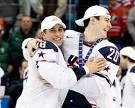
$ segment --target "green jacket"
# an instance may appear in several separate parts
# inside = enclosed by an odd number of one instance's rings
[[[33,30],[28,33],[30,34],[25,35],[27,34],[24,34],[20,29],[16,31],[14,31],[11,35],[11,36],[9,40],[10,46],[11,57],[11,61],[13,65],[18,67],[18,66],[20,62],[23,58],[23,55],[21,47],[23,40],[29,37],[35,37],[36,33],[36,31],[33,31]]]
[[[1,40],[0,41],[0,66],[4,71],[5,73],[7,70],[7,68],[9,60],[9,44],[8,43]]]

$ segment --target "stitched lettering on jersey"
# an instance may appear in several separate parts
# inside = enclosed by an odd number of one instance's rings
[[[99,50],[99,51],[107,61],[112,62],[114,64],[119,65],[120,63],[120,58],[118,49],[114,48],[116,47],[109,46],[105,46],[107,47],[104,47],[100,49]]]
[[[58,52],[58,50],[56,46],[51,42],[47,41],[42,41],[44,42],[40,42],[38,46],[40,49],[52,49],[56,52]]]
[[[130,71],[131,73],[135,73],[135,66],[133,66]]]

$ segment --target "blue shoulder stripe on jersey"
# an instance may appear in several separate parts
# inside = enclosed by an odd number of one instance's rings
[[[133,66],[130,71],[131,73],[135,73],[135,66]]]
[[[58,52],[58,47],[57,49],[56,44],[55,46],[52,42],[48,41],[44,41],[44,42],[39,43],[38,47],[39,45],[39,48],[44,49],[52,49],[56,52]]]
[[[107,47],[100,48],[99,51],[103,56],[106,60],[114,64],[119,65],[120,63],[120,57],[119,50],[116,48],[112,46],[105,46]]]

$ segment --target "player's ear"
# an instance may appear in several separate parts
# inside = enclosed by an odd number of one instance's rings
[[[41,35],[44,35],[46,32],[45,31],[41,31]]]
[[[43,40],[47,39],[46,38],[46,30],[42,30],[44,31],[41,31],[41,35]]]

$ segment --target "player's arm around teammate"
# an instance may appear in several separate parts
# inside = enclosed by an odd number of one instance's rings
[[[52,21],[52,16],[50,16],[48,21],[44,20],[41,24],[41,31],[44,39],[49,41],[42,41],[38,39],[27,39],[23,42],[22,46],[24,57],[27,59],[31,59],[32,56],[32,59],[36,64],[38,68],[37,69],[43,79],[47,80],[50,84],[57,88],[66,88],[70,86],[75,84],[77,80],[79,80],[83,75],[91,73],[94,73],[104,68],[106,64],[106,62],[102,59],[93,60],[86,62],[85,66],[81,67],[82,68],[76,67],[72,69],[67,67],[60,49],[56,46],[58,45],[59,47],[62,43],[63,39],[62,40],[64,33],[64,29],[62,29],[66,26],[60,21],[54,22],[54,23],[51,27],[45,26],[45,24],[46,24],[50,21],[52,25],[53,19]],[[53,16],[53,18],[57,18]],[[36,43],[41,42],[38,44]],[[33,49],[34,47],[34,51]]]
[[[43,57],[38,58],[39,54],[42,52],[47,54],[47,51],[46,53],[45,49],[39,49],[34,52],[33,60],[37,62],[38,64],[38,71],[43,79],[47,80],[52,85],[57,88],[68,88],[76,83],[83,75],[87,74],[91,74],[101,70],[103,70],[106,65],[106,61],[105,61],[102,59],[98,59],[94,60],[92,59],[86,62],[85,66],[83,67],[86,69],[80,68],[76,67],[72,69],[67,67],[63,58],[63,56],[59,48],[59,58],[57,55],[56,53],[52,51],[48,52],[48,54],[51,57],[52,61],[49,61],[47,62],[46,58],[41,58]],[[25,51],[25,58],[27,58],[31,59],[31,57],[28,57],[28,49],[27,51],[28,45],[26,49],[25,47],[23,50],[24,53]],[[62,62],[64,63],[60,64],[59,65],[58,58],[60,59],[61,63]],[[57,60],[52,58],[56,57],[57,56]],[[34,39],[30,41],[35,41]],[[86,74],[85,70],[88,72]],[[30,44],[29,44],[30,46],[32,45]],[[61,54],[61,58],[60,56]],[[27,54],[27,57],[26,56]]]

